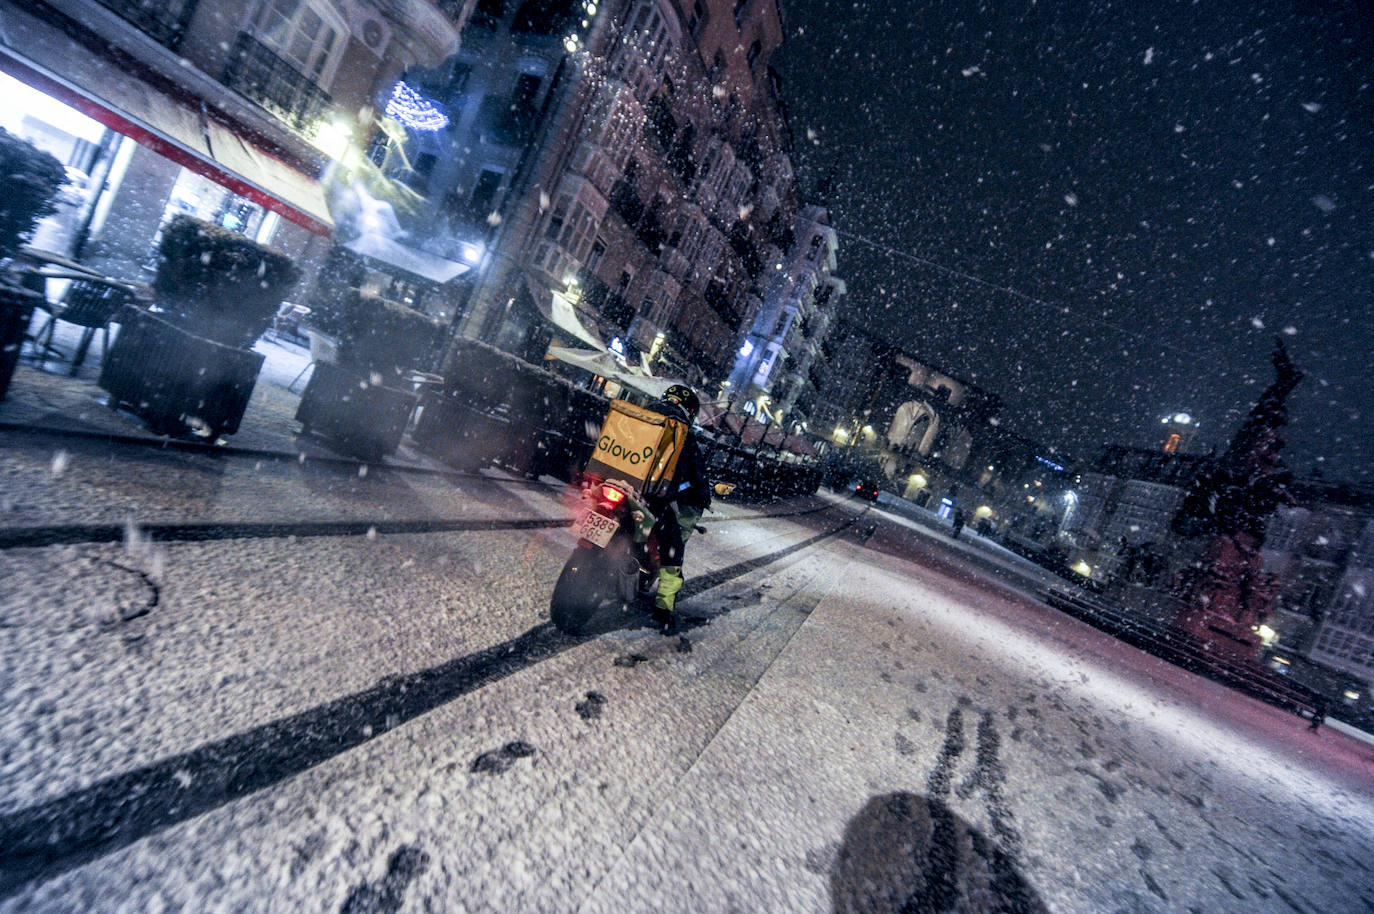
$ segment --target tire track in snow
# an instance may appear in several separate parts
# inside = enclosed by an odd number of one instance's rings
[[[482,532],[555,528],[569,526],[568,518],[516,518],[512,519],[422,520],[397,521],[375,520],[352,520],[285,523],[263,522],[229,523],[160,523],[140,524],[135,527],[125,524],[83,524],[21,527],[0,531],[0,549],[28,548],[64,545],[122,542],[132,528],[140,537],[157,542],[201,542],[244,539],[337,536],[359,536],[456,532]]]
[[[759,671],[729,711],[713,729],[681,771],[666,772],[645,792],[647,796],[664,795],[664,785],[680,781],[688,777],[723,731],[734,719],[757,685],[787,649],[815,608],[828,595],[835,579],[824,579],[825,586],[819,589],[809,586],[822,573],[813,571],[787,595],[780,598],[740,638],[744,640],[779,617],[783,617],[781,643],[773,654],[772,659]],[[672,804],[665,804],[643,818],[639,827],[618,841],[619,856],[616,860],[605,862],[601,874],[586,893],[576,908],[579,912],[585,909],[588,901],[596,897],[604,880],[619,866],[623,865],[630,848],[640,839],[651,820],[663,817],[673,810]],[[697,623],[708,624],[714,619],[728,614],[734,610],[758,605],[761,600],[724,609]],[[709,664],[708,668],[715,669],[727,662],[733,652],[729,650]],[[835,535],[853,525],[852,521],[829,535]],[[634,661],[623,664],[618,660],[616,664],[634,666]],[[748,566],[752,563],[741,563],[733,568]],[[704,585],[697,592],[707,589]]]
[[[554,518],[373,520],[345,520],[284,523],[272,522],[218,522],[129,524],[75,524],[20,527],[0,530],[0,549],[37,548],[64,545],[111,543],[123,541],[132,528],[140,537],[157,542],[200,542],[297,537],[359,536],[548,529],[571,526],[569,517]],[[748,515],[715,519],[713,523],[798,517],[826,510],[826,507],[787,513]]]
[[[543,662],[588,639],[566,636],[545,622],[505,642],[419,672],[384,678],[371,688],[97,782],[90,786],[0,818],[0,899],[9,897],[31,882],[44,881],[123,848],[147,836],[271,786],[326,761],[468,693]],[[723,568],[684,588],[683,595],[694,595],[774,563],[846,530],[852,521],[773,552]]]

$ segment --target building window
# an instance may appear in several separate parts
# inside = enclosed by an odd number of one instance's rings
[[[503,175],[499,170],[484,168],[475,183],[470,199],[470,209],[474,217],[483,218],[492,211],[494,199],[502,179]]]
[[[511,29],[513,33],[519,33],[542,36],[548,36],[563,32],[573,20],[573,0],[526,0],[517,10]]]
[[[536,101],[542,84],[542,78],[536,74],[523,73],[518,75],[510,97],[507,109],[503,114],[503,119],[508,128],[517,132],[524,131],[533,125],[537,111]]]
[[[666,25],[651,3],[639,3],[612,61],[612,72],[633,86],[641,99],[646,99],[656,92],[664,76],[664,62],[673,51],[673,43]]]
[[[422,152],[417,156],[413,167],[418,179],[417,183],[423,184],[427,182],[430,177],[437,162],[437,155],[427,152]]]
[[[755,67],[757,62],[762,52],[762,46],[760,41],[756,39],[750,46],[747,53],[747,64],[751,72]]]
[[[303,75],[313,80],[318,84],[332,77],[340,45],[338,38],[345,26],[323,5],[297,0],[271,0],[264,9],[259,22],[258,37],[264,44],[290,63]]]
[[[450,76],[442,94],[442,98],[446,103],[451,103],[460,96],[464,89],[471,73],[471,65],[455,61],[452,66]]]
[[[586,270],[593,273],[604,255],[606,250],[606,245],[602,239],[596,238],[593,243],[586,261]]]
[[[512,111],[522,115],[533,110],[542,81],[541,76],[530,74],[519,74],[511,98],[510,106]]]
[[[570,201],[567,196],[562,196],[558,201],[551,212],[545,237],[557,242],[564,226]]]
[[[718,76],[726,69],[726,62],[722,50],[718,49],[714,53],[710,69],[710,77],[712,82],[716,82]]]
[[[701,31],[709,19],[709,12],[703,0],[694,0],[691,12],[688,19],[688,31],[694,38],[699,37]]]
[[[478,0],[469,20],[470,25],[494,30],[499,26],[505,15],[506,9],[506,0]]]

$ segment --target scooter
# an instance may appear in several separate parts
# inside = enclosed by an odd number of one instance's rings
[[[637,606],[648,602],[656,592],[660,559],[654,527],[656,519],[639,498],[634,487],[621,479],[593,480],[582,491],[582,504],[573,526],[579,540],[557,580],[551,602],[551,620],[558,629],[569,634],[585,634],[594,618],[629,613]]]

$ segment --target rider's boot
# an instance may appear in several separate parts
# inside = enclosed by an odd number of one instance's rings
[[[657,594],[654,599],[653,619],[664,635],[676,634],[677,626],[676,615],[674,611],[676,596],[685,583],[681,571],[681,566],[664,566],[660,568]]]

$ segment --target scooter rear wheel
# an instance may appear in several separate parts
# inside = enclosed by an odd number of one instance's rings
[[[569,634],[579,635],[585,633],[593,617],[609,602],[614,600],[613,580],[605,564],[605,556],[601,551],[579,546],[569,558],[556,582],[551,603],[551,621],[559,630]]]

